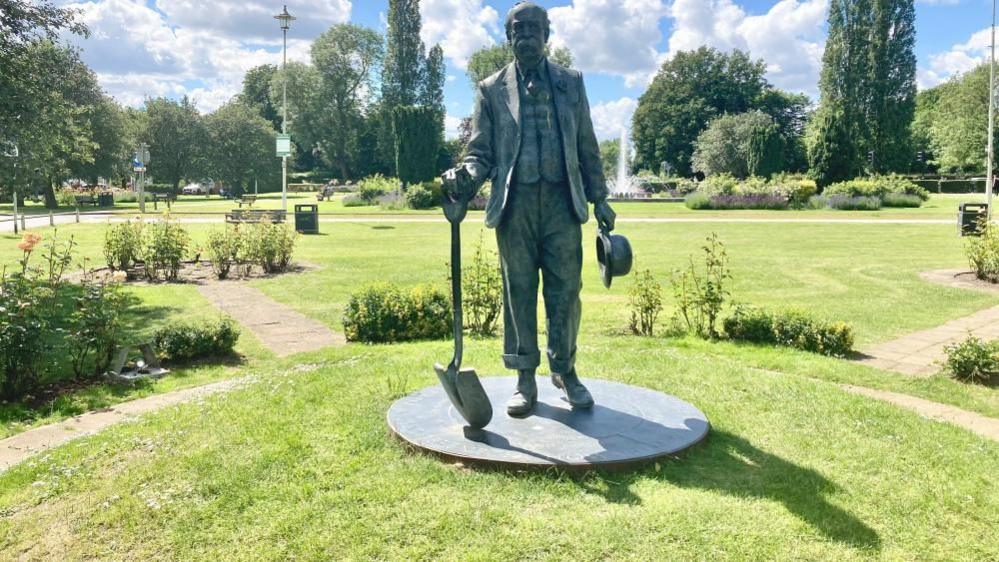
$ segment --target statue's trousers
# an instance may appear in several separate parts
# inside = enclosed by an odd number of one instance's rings
[[[502,219],[497,228],[497,239],[501,262],[504,293],[504,364],[509,369],[535,369],[540,363],[540,353],[537,340],[537,302],[540,270],[543,289],[547,331],[547,353],[551,371],[565,374],[573,368],[581,313],[580,297],[582,260],[581,225],[573,210],[568,183],[551,184],[542,180],[536,184],[512,184]]]

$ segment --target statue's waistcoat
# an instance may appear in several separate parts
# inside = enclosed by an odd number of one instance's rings
[[[544,77],[537,92],[533,95],[527,91],[526,82],[522,77],[519,84],[521,116],[521,135],[520,152],[517,159],[515,179],[519,184],[533,184],[543,179],[551,183],[560,183],[565,181],[567,177],[565,159],[554,98],[546,66],[542,64]]]

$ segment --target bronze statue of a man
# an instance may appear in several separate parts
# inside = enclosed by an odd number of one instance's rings
[[[550,62],[545,55],[550,28],[546,10],[531,2],[520,2],[511,9],[506,20],[506,35],[515,52],[515,61],[479,84],[472,125],[472,133],[463,165],[444,174],[445,190],[470,196],[488,179],[493,184],[486,210],[485,226],[496,229],[504,289],[504,365],[519,372],[516,392],[506,405],[509,416],[527,416],[538,400],[535,372],[541,361],[537,340],[537,295],[541,271],[547,330],[547,355],[554,384],[564,390],[572,407],[590,408],[594,401],[580,380],[575,369],[576,343],[581,314],[582,224],[588,220],[588,202],[594,204],[594,214],[603,229],[613,230],[616,215],[606,201],[607,190],[581,73]]]

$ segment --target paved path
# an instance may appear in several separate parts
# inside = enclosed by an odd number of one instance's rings
[[[845,391],[889,402],[898,406],[911,410],[924,417],[953,424],[995,441],[999,441],[999,420],[955,407],[934,402],[904,394],[850,385],[840,385]]]
[[[326,347],[346,344],[345,337],[328,329],[325,325],[298,312],[287,306],[272,299],[257,289],[242,283],[206,283],[198,286],[199,292],[220,309],[249,330],[269,349],[280,357],[302,352],[318,350]]]
[[[765,224],[800,223],[805,224],[873,224],[928,225],[953,224],[954,220],[932,219],[870,219],[788,218],[712,217],[618,217],[618,223],[738,223]],[[434,215],[408,216],[402,215],[391,216],[381,215],[348,215],[320,215],[320,222],[325,223],[343,222],[362,223],[446,223],[445,217]],[[128,213],[95,213],[81,215],[80,222],[88,223],[101,222],[122,222],[134,216]],[[191,216],[173,215],[174,219],[183,223],[221,223],[224,219],[222,214]],[[49,227],[49,219],[47,215],[30,217],[25,220],[27,230]],[[0,233],[13,233],[14,224],[9,215],[0,215]],[[61,215],[54,217],[55,226],[76,223],[76,215]],[[482,216],[469,216],[466,222],[480,222],[484,220]],[[149,213],[146,220],[156,220],[159,216]]]
[[[223,392],[229,391],[251,380],[251,377],[241,377],[192,388],[156,395],[119,404],[113,407],[87,413],[56,423],[28,430],[0,441],[0,473],[31,456],[74,439],[99,432],[109,426],[161,408],[186,402]]]
[[[912,376],[923,377],[931,376],[940,370],[940,363],[946,358],[945,347],[965,339],[969,333],[986,341],[999,339],[999,305],[965,317],[950,321],[940,326],[906,335],[897,339],[860,350],[866,357],[859,363]]]

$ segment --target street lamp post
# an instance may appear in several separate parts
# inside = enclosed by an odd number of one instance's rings
[[[992,210],[993,190],[994,174],[993,170],[994,164],[994,127],[995,99],[996,95],[995,88],[995,36],[996,0],[992,1],[991,44],[990,67],[988,123],[987,152],[987,176],[986,180],[987,206],[987,219],[991,222]]]
[[[287,135],[287,78],[285,73],[287,57],[287,33],[293,20],[297,19],[289,13],[285,4],[281,13],[273,17],[279,21],[283,34],[282,88],[282,134]],[[282,155],[282,210],[287,212],[287,155]]]

